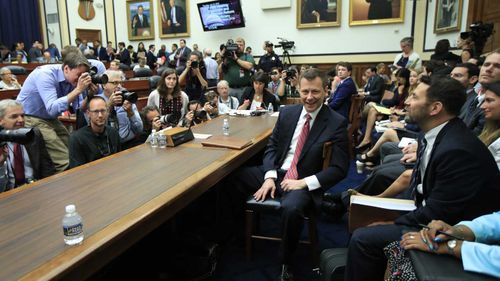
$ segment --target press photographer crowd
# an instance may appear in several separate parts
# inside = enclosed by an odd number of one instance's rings
[[[483,54],[486,41],[493,33],[493,25],[479,22],[473,24],[457,38],[458,51],[451,52],[449,39],[438,40],[430,60],[424,61],[413,49],[413,37],[403,37],[399,43],[401,50],[390,63],[379,62],[363,69],[362,81],[355,81],[352,62],[340,61],[328,72],[311,65],[292,65],[289,52],[295,48],[295,42],[278,37],[276,43],[265,41],[257,64],[252,53],[258,48],[248,48],[242,36],[222,42],[214,55],[211,48],[196,44],[190,49],[183,38],[169,50],[163,44],[157,53],[153,44],[146,50],[142,41],[136,48],[120,42],[116,51],[110,41],[104,48],[98,40],[89,47],[86,40],[78,40],[75,45],[62,48],[61,53],[54,45],[47,50],[53,63],[43,64],[31,71],[22,84],[12,72],[25,61],[40,61],[41,51],[25,53],[22,41],[11,51],[2,46],[0,52],[2,62],[20,62],[0,68],[0,89],[20,91],[15,99],[0,100],[0,140],[3,152],[0,156],[0,191],[7,191],[150,141],[155,133],[170,127],[191,128],[234,110],[247,110],[257,115],[265,111],[281,112],[265,152],[262,166],[244,168],[229,176],[233,189],[224,193],[233,203],[246,196],[253,196],[255,201],[264,201],[273,196],[281,197],[283,245],[280,254],[280,280],[294,280],[292,260],[299,240],[303,217],[314,209],[329,221],[346,219],[352,195],[414,200],[416,208],[390,221],[376,221],[353,232],[346,255],[345,280],[379,280],[397,274],[398,264],[405,263],[406,273],[414,275],[414,269],[401,257],[391,256],[395,248],[401,251],[413,249],[454,256],[462,260],[465,269],[500,277],[500,251],[498,246],[487,245],[499,240],[498,217],[500,192],[500,49]],[[360,186],[334,194],[324,192],[346,177],[349,166],[349,142],[353,146],[358,172],[369,174]],[[137,77],[145,76],[151,86],[146,105],[138,105],[142,97],[124,87],[126,70],[132,70]],[[321,168],[324,141],[333,142],[332,157],[325,169]],[[227,226],[238,225],[239,209],[227,210]],[[72,132],[59,120],[60,116],[75,116],[76,122]],[[449,236],[437,231],[461,237],[453,244]],[[37,40],[32,46],[38,50],[41,46]],[[275,52],[275,47],[282,50],[281,56]],[[315,144],[306,139],[313,135]]]

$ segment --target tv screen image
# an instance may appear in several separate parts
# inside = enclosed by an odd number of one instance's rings
[[[204,31],[209,31],[245,27],[244,19],[241,8],[240,1],[238,0],[220,0],[218,1],[213,1],[202,3],[198,3],[197,5]]]

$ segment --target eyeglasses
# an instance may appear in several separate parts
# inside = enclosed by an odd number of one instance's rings
[[[122,81],[108,81],[108,83],[110,83],[116,86],[121,84],[124,82]]]
[[[107,113],[107,110],[106,109],[102,109],[100,110],[89,110],[89,112],[95,115],[103,114],[103,115]]]
[[[280,73],[276,72],[271,72],[271,75],[278,75]]]

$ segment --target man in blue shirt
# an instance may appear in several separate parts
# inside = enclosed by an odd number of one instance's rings
[[[26,126],[39,128],[47,145],[47,149],[58,172],[64,171],[68,166],[69,161],[68,154],[68,149],[69,133],[63,124],[57,119],[60,114],[68,110],[69,105],[78,99],[78,98],[88,87],[91,83],[91,77],[87,72],[89,68],[89,61],[80,53],[74,52],[67,55],[64,60],[62,65],[46,65],[36,68],[28,77],[25,81],[17,99],[23,106],[26,114]]]

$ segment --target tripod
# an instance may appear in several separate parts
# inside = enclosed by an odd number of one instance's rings
[[[291,66],[291,60],[290,56],[288,52],[288,50],[284,49],[283,51],[282,58],[283,68],[286,69],[287,69],[290,64]]]

